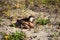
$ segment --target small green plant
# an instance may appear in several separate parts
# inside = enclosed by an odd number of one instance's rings
[[[47,0],[42,0],[42,3],[46,4],[47,2]]]
[[[22,32],[18,33],[20,32],[16,32],[11,35],[5,36],[5,40],[24,40],[25,38],[25,33]]]
[[[16,27],[15,23],[13,23],[10,25],[8,26],[15,27]]]
[[[45,25],[50,22],[48,19],[38,19],[40,18],[36,19],[35,23],[36,21],[36,25],[37,24]]]
[[[55,4],[56,2],[56,0],[42,0],[42,3],[50,5],[48,4]]]

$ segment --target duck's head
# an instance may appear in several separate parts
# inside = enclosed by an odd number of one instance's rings
[[[32,22],[36,19],[33,18],[35,17],[31,15],[30,17],[29,15],[29,21]]]

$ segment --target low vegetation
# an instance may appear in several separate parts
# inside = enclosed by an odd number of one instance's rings
[[[15,27],[16,27],[15,23],[13,23],[10,25],[8,26]]]
[[[36,24],[38,24],[45,25],[50,22],[48,19],[38,19],[40,18],[36,19]]]
[[[7,16],[11,16],[10,13],[11,15],[10,10],[21,9],[31,8],[36,7],[40,7],[41,4],[50,5],[48,7],[49,9],[51,5],[59,5],[60,4],[60,0],[23,0],[19,2],[18,0],[15,2],[11,1],[13,0],[9,1],[9,0],[8,1],[4,1],[2,2],[1,0],[0,5],[0,7],[4,9],[2,10],[1,8],[2,13],[6,15]]]
[[[16,32],[11,35],[5,35],[4,39],[5,37],[5,40],[24,40],[25,38],[25,33],[22,32],[18,33],[20,32]]]

